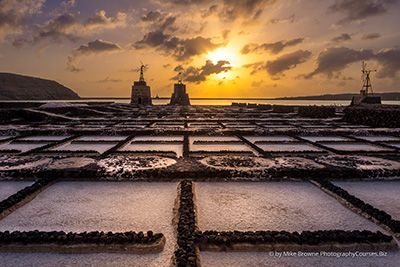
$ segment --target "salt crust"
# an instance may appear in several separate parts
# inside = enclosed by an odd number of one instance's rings
[[[199,160],[203,165],[217,169],[234,170],[250,171],[251,170],[261,170],[273,168],[312,169],[319,169],[324,168],[324,166],[313,161],[305,158],[299,157],[279,157],[272,159],[261,158],[255,157],[243,157],[221,156],[212,156]],[[240,166],[245,164],[248,166]]]
[[[366,170],[389,169],[400,169],[400,162],[373,157],[363,156],[353,156],[331,155],[325,156],[319,157],[315,160],[319,163],[326,164],[336,167],[342,167],[353,168],[355,167],[360,170]]]

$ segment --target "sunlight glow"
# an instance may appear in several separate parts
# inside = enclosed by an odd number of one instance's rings
[[[207,58],[211,60],[214,64],[218,64],[216,63],[221,60],[228,61],[231,63],[229,65],[227,64],[226,66],[230,66],[234,67],[239,65],[239,56],[238,51],[233,51],[235,50],[226,47],[222,47],[218,49],[216,49],[216,50],[209,53],[208,52]]]

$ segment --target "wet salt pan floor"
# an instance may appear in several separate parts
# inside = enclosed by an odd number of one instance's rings
[[[302,257],[298,256],[294,257],[283,257],[279,258],[274,256],[269,256],[268,252],[232,252],[228,253],[224,252],[220,253],[206,252],[200,252],[201,264],[204,267],[214,267],[216,266],[221,267],[244,266],[259,266],[257,267],[272,266],[302,267],[306,266],[308,267],[315,266],[323,267],[342,266],[352,266],[356,267],[375,266],[385,266],[389,267],[396,266],[394,262],[400,262],[400,254],[399,250],[394,252],[388,252],[387,256],[379,257],[356,257],[352,258],[322,257],[321,256],[315,257]]]
[[[8,253],[0,253],[0,261],[2,266],[58,266],[66,265],[73,266],[116,266],[168,266],[176,243],[176,239],[172,223],[173,214],[172,212],[177,191],[177,183],[127,183],[73,182],[60,182],[48,188],[37,196],[34,200],[25,205],[0,221],[0,231],[30,231],[36,229],[46,231],[60,230],[77,232],[92,231],[111,231],[115,232],[134,231],[150,231],[163,233],[167,240],[164,250],[160,253],[138,255],[120,254],[102,254],[68,255],[34,253],[30,254]]]
[[[71,143],[67,143],[60,146],[51,149],[51,151],[83,151],[92,150],[96,151],[101,154],[110,149],[118,143],[112,144],[89,144]]]
[[[306,144],[289,144],[285,143],[283,144],[256,144],[257,146],[265,151],[274,152],[279,152],[283,151],[288,152],[294,152],[309,151],[313,151],[317,152],[322,151],[324,151],[316,147]]]
[[[33,184],[33,182],[21,182],[7,181],[3,181],[5,182],[0,182],[0,201],[7,199],[10,196],[16,193],[20,190],[24,188]]]
[[[195,183],[198,214],[198,223],[201,230],[217,230],[221,231],[238,230],[242,231],[275,230],[298,231],[311,230],[309,231],[338,229],[345,230],[368,230],[377,231],[382,229],[373,223],[357,215],[344,207],[334,199],[311,184],[295,182],[291,183],[276,182],[266,183]]]
[[[386,181],[384,182],[335,182],[336,185],[341,187],[346,190],[351,194],[370,204],[376,208],[383,210],[390,214],[394,218],[392,219],[400,220],[400,181]]]

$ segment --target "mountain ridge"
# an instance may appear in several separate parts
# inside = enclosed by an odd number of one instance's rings
[[[14,73],[0,72],[0,100],[75,100],[80,99],[80,96],[72,90],[57,82],[52,80],[17,74]]]

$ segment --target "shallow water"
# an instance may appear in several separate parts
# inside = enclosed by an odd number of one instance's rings
[[[45,144],[26,144],[10,143],[0,144],[0,150],[20,150],[21,152],[22,153],[38,148],[42,147],[48,144],[44,143]]]
[[[336,136],[298,136],[304,139],[312,142],[329,141],[347,141],[351,139],[349,139],[344,137]]]
[[[265,151],[274,152],[284,151],[287,152],[293,152],[312,151],[322,151],[322,150],[316,147],[306,144],[297,144],[284,143],[280,144],[255,144],[259,147]]]
[[[270,141],[287,142],[294,141],[296,140],[288,136],[244,136],[247,140],[253,143],[257,142],[258,141]]]
[[[70,137],[71,136],[29,136],[31,137],[26,137],[21,139],[21,140],[36,141],[60,141]]]
[[[183,136],[137,136],[131,141],[182,141],[183,143]]]
[[[123,151],[131,151],[136,152],[134,151],[139,151],[158,152],[156,151],[171,152],[169,151],[175,152],[177,157],[182,157],[183,153],[183,144],[161,144],[153,143],[155,144],[150,144],[144,143],[146,144],[134,143],[130,143],[132,144],[128,144],[118,150]]]
[[[379,141],[400,141],[400,138],[391,136],[353,136],[364,140],[370,141],[374,141],[372,142]]]
[[[68,143],[51,149],[51,151],[76,151],[93,150],[98,152],[101,154],[110,149],[118,143],[112,144],[82,144],[78,143],[70,144],[72,143]]]
[[[331,143],[333,144],[321,144],[324,146],[338,150],[345,151],[384,151],[391,150],[386,148],[370,144],[364,143],[366,144],[362,144],[356,143],[358,144],[348,143],[341,143],[335,144]]]
[[[127,138],[127,136],[83,136],[75,140],[86,141],[119,141],[123,140]]]

